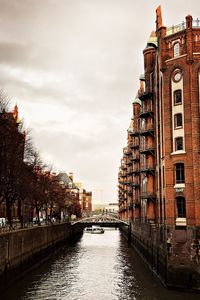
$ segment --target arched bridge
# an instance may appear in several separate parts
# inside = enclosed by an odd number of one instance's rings
[[[72,225],[78,224],[78,223],[83,225],[83,227],[89,227],[93,225],[98,225],[102,227],[120,227],[126,225],[128,226],[128,222],[123,221],[117,218],[112,216],[113,215],[105,214],[94,215],[89,217],[83,218],[77,221],[72,222]]]

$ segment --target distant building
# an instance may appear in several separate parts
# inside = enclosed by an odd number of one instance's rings
[[[106,204],[101,204],[103,203],[99,204],[101,203],[93,203],[92,206],[92,211],[99,212],[103,212],[101,211],[105,210],[105,208]]]
[[[84,216],[84,214],[86,215],[92,211],[92,192],[87,192],[83,187],[83,186],[82,182],[78,182],[77,181],[76,186],[78,186],[79,190],[79,203],[81,207],[81,211]]]
[[[73,173],[69,173],[69,176],[68,174],[64,172],[60,172],[57,176],[58,183],[62,186],[65,191],[65,204],[67,208],[67,212],[68,216],[76,215],[74,216],[79,217],[81,216],[81,207],[79,203],[79,189],[75,183],[73,181]]]
[[[106,204],[104,210],[109,213],[112,213],[117,214],[119,210],[119,206],[118,203],[109,203],[107,206]]]

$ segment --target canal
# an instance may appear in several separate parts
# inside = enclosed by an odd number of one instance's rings
[[[27,275],[18,283],[10,288],[6,292],[1,295],[0,299],[7,300],[105,300],[194,300],[198,299],[199,295],[185,293],[165,289],[149,270],[132,248],[129,248],[127,242],[122,235],[119,230],[107,229],[104,234],[98,235],[86,233],[77,241],[72,244],[62,248],[48,261]]]

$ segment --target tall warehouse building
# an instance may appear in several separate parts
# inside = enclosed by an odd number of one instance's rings
[[[127,145],[124,149],[118,176],[119,184],[119,214],[121,219],[129,220],[132,228],[132,241],[135,246],[165,282],[169,286],[184,287],[196,289],[200,289],[200,20],[193,20],[192,16],[188,15],[185,21],[178,25],[167,28],[162,23],[161,7],[156,9],[156,31],[152,32],[146,47],[143,52],[144,56],[144,75],[140,76],[140,87],[135,100],[133,102],[133,116],[128,131],[128,140]]]

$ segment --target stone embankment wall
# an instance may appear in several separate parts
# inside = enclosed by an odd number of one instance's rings
[[[82,230],[81,225],[75,224],[77,225],[72,226],[68,223],[61,223],[59,224],[55,224],[19,230],[7,233],[0,234],[0,290],[22,276],[26,272],[49,257],[49,255],[53,253],[58,249],[60,245],[64,244],[68,239],[73,238],[81,234]]]
[[[186,260],[184,264],[179,262],[179,257],[172,258],[169,252],[165,249],[161,245],[154,243],[152,239],[133,230],[135,229],[125,226],[122,229],[123,234],[129,241],[131,245],[138,253],[148,265],[153,272],[157,275],[164,285],[170,288],[174,288],[185,289],[191,290],[199,292],[200,290],[200,263],[195,262],[195,264],[189,260]]]

